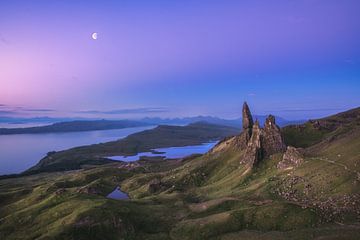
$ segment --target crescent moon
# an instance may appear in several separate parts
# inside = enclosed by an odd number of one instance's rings
[[[99,33],[95,32],[94,33],[93,32],[91,36],[93,40],[96,40],[98,38],[98,34]]]

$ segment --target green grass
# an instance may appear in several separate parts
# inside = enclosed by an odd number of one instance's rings
[[[308,123],[300,133],[292,129],[287,136],[288,141],[295,141],[302,146],[312,145],[305,149],[304,161],[299,167],[289,170],[280,170],[275,167],[282,158],[282,154],[276,154],[262,161],[254,169],[239,163],[244,153],[241,149],[226,149],[219,153],[210,153],[200,156],[194,156],[182,161],[165,161],[158,159],[143,161],[140,167],[132,169],[121,169],[119,164],[88,165],[79,170],[63,172],[44,173],[0,180],[0,239],[358,239],[360,230],[358,208],[360,202],[354,199],[355,206],[328,218],[327,214],[332,213],[334,208],[322,209],[317,204],[351,195],[360,194],[360,184],[357,174],[360,170],[360,129],[355,121],[342,123],[342,115],[327,119],[322,126],[328,130],[321,130]],[[117,200],[107,199],[106,195],[118,185],[131,196],[130,200]],[[149,182],[158,178],[162,187],[155,193],[149,192]],[[97,194],[80,193],[79,190],[85,188],[95,189]],[[278,192],[292,192],[291,200],[283,196]],[[75,153],[74,158],[78,157],[80,162],[87,162]],[[335,205],[341,206],[342,202],[338,201]]]

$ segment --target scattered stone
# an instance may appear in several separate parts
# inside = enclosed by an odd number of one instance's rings
[[[61,195],[66,192],[66,189],[65,188],[61,188],[55,191],[55,195]]]
[[[93,187],[84,186],[86,187],[82,187],[77,190],[78,193],[95,194],[99,194],[98,190]]]
[[[283,156],[282,161],[279,162],[277,166],[278,169],[284,169],[293,168],[299,166],[304,160],[302,155],[298,149],[294,147],[290,146],[288,146],[286,151]]]

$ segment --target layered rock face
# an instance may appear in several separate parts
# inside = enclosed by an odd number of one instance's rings
[[[277,168],[282,169],[291,169],[300,165],[304,160],[302,155],[300,151],[294,147],[288,146],[286,152],[284,153],[282,161],[279,162],[277,166]]]
[[[254,123],[253,124],[253,119],[249,108],[246,102],[244,102],[242,112],[242,119],[243,129],[244,131],[253,129],[252,128]]]
[[[258,120],[253,125],[253,120],[248,106],[245,101],[243,108],[243,132],[239,135],[239,140],[244,146],[245,152],[244,157],[239,161],[243,164],[248,164],[252,166],[256,165],[260,161],[264,158],[276,153],[284,152],[286,149],[280,129],[275,122],[275,117],[271,115],[267,119],[264,128],[260,128]]]
[[[270,114],[266,120],[264,128],[262,131],[262,143],[264,156],[269,156],[275,153],[282,152],[286,151],[286,147],[284,143],[280,128],[276,125],[275,121],[275,117],[271,115]]]
[[[256,165],[263,159],[273,154],[277,153],[284,152],[286,149],[280,129],[276,124],[274,116],[270,115],[266,120],[264,128],[260,128],[258,120],[253,123],[253,119],[249,108],[246,102],[243,104],[242,115],[243,131],[237,136],[230,138],[225,139],[222,141],[210,151],[210,154],[214,154],[231,149],[232,150],[239,150],[244,152],[240,160],[240,164],[245,164],[251,166],[251,167]]]
[[[261,143],[261,129],[257,120],[253,126],[253,129],[252,134],[250,139],[247,143],[244,156],[240,161],[243,164],[248,164],[252,166],[257,164],[262,158],[263,153]]]

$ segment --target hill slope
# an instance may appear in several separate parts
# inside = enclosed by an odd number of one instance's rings
[[[330,135],[337,130],[341,131],[341,129],[348,130],[346,129],[357,128],[360,126],[360,108],[356,108],[335,115],[320,119],[315,120],[311,120],[301,125],[292,125],[284,127],[283,130],[284,137],[287,144],[297,147],[307,147],[312,145],[318,143]]]
[[[242,134],[226,138],[205,155],[174,161],[150,161],[132,165],[119,162],[67,172],[47,173],[0,181],[0,237],[6,239],[98,239],[102,238],[113,239],[360,239],[360,129],[356,117],[349,120],[346,115],[337,116],[337,127],[329,127],[325,134],[309,147],[303,149],[283,148],[278,144],[284,141],[277,135],[279,131],[272,116],[268,117],[268,124],[263,128],[252,122],[250,111],[244,111],[247,115]],[[130,195],[131,199],[122,201],[105,198],[107,194],[117,186]],[[289,161],[285,167],[278,163]]]

